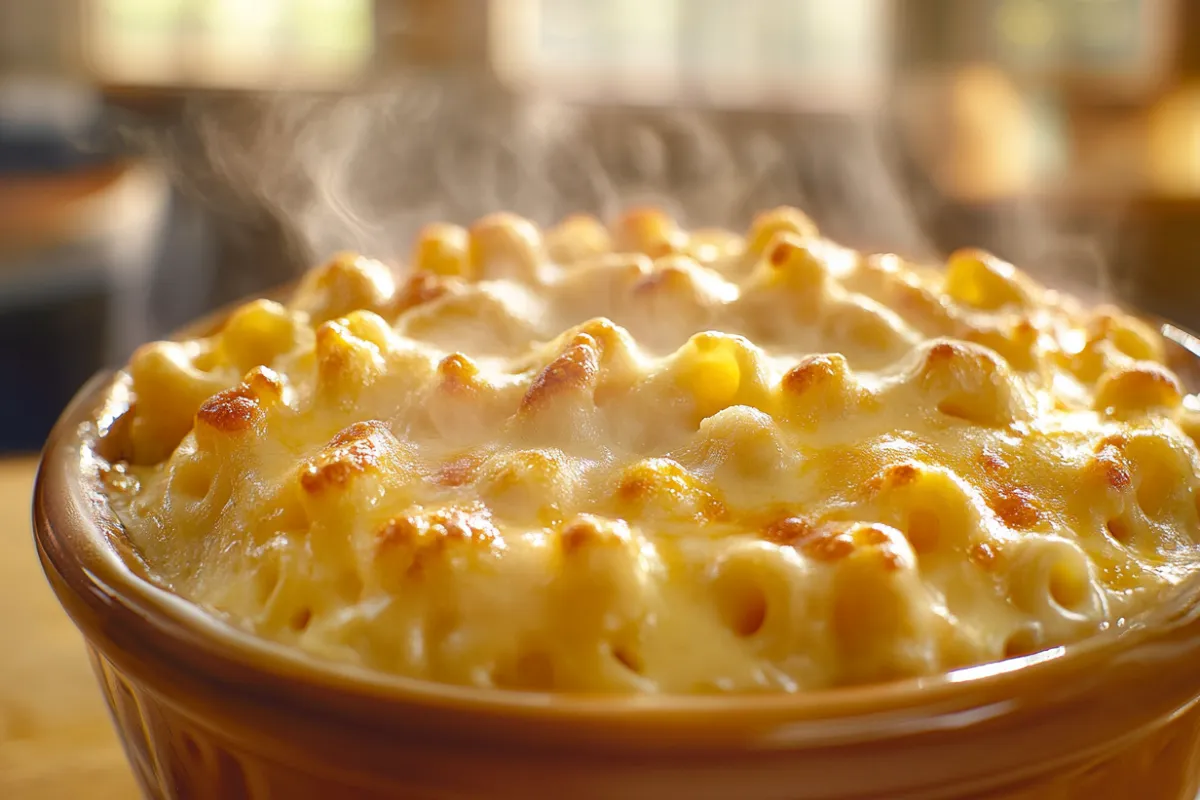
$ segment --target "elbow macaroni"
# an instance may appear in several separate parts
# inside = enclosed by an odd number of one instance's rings
[[[724,231],[687,231],[660,210],[633,209],[610,227],[579,215],[546,232],[511,214],[495,214],[466,227],[433,224],[421,233],[405,281],[375,261],[345,254],[308,274],[288,304],[257,300],[240,308],[210,337],[140,348],[126,371],[134,399],[123,427],[126,480],[113,483],[113,500],[135,547],[173,590],[237,624],[318,655],[419,678],[488,687],[567,691],[654,692],[796,691],[930,674],[1073,642],[1130,618],[1189,572],[1200,536],[1200,453],[1187,431],[1198,431],[1156,332],[1114,308],[1085,309],[988,254],[961,250],[939,271],[885,256],[865,258],[823,239],[804,213],[784,207],[759,215],[745,238]]]

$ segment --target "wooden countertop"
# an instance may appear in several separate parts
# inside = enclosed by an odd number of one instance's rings
[[[59,606],[42,573],[31,538],[30,503],[36,460],[32,458],[0,459],[0,623],[6,633],[0,653],[0,797],[9,800],[133,800],[140,796],[109,720],[108,713],[94,679],[79,634]]]

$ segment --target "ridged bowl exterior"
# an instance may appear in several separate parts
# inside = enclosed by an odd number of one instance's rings
[[[492,782],[499,776],[471,763],[471,754],[461,753],[461,762],[448,753],[466,780],[418,781],[410,769],[421,770],[421,765],[402,766],[406,756],[398,751],[394,766],[385,772],[357,775],[339,774],[335,751],[323,753],[294,750],[286,762],[272,758],[223,732],[220,720],[189,714],[124,676],[113,664],[91,649],[92,663],[136,777],[146,796],[155,800],[242,800],[342,798],[413,798],[447,800],[468,797],[721,797],[734,798],[751,797],[735,786],[723,791],[714,784],[698,785],[698,776],[686,771],[673,781],[654,780],[661,792],[646,793],[646,785],[623,788],[612,777],[621,769],[616,764],[593,766],[611,773],[603,780],[559,765],[556,775],[547,775],[534,757],[525,762],[526,778],[506,787]],[[1193,709],[1155,730],[1141,733],[1104,758],[1052,773],[1020,786],[982,794],[952,794],[946,796],[1027,800],[1193,800],[1200,791],[1200,713]],[[791,795],[783,778],[753,797],[813,797],[811,785]],[[868,795],[820,795],[859,798]]]
[[[482,763],[474,763],[471,752],[431,755],[446,762],[438,770],[421,752],[405,753],[405,742],[398,742],[393,764],[377,772],[346,773],[337,749],[321,752],[274,742],[285,753],[273,757],[254,746],[256,738],[288,735],[269,722],[254,730],[248,742],[231,736],[221,718],[196,709],[186,710],[132,680],[92,648],[92,663],[135,774],[146,796],[155,800],[242,800],[344,798],[446,800],[470,797],[677,798],[882,798],[894,795],[814,794],[812,783],[789,793],[785,769],[752,794],[723,780],[706,781],[700,776],[708,770],[689,770],[685,764],[677,776],[638,776],[639,766],[598,763],[589,765],[549,764],[532,752],[509,764],[512,783],[501,784],[502,776]],[[980,794],[950,794],[941,796],[1022,800],[1193,800],[1200,789],[1200,713],[1193,709],[1155,730],[1141,732],[1102,758],[1062,769],[1018,786]],[[341,747],[355,747],[356,734],[350,730]],[[869,752],[863,752],[862,769],[873,769]]]

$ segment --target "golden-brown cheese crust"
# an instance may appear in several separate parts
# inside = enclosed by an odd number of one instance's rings
[[[745,233],[687,230],[660,209],[631,209],[610,226],[578,215],[545,232],[512,214],[494,214],[466,227],[435,223],[418,235],[407,276],[398,282],[380,262],[345,254],[308,274],[288,303],[249,302],[210,338],[143,346],[128,366],[135,403],[119,430],[125,463],[109,489],[134,544],[174,590],[249,629],[326,657],[435,681],[524,689],[633,692],[796,691],[933,673],[1064,644],[1130,620],[1194,568],[1200,529],[1200,423],[1154,329],[1112,307],[1086,308],[986,253],[962,249],[937,270],[888,255],[863,256],[828,242],[796,208],[765,210]]]

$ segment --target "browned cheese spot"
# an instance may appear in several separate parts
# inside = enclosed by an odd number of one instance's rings
[[[522,400],[521,410],[526,411],[536,408],[551,399],[564,393],[585,388],[594,382],[599,369],[596,342],[591,336],[582,333],[577,335],[571,346],[548,365],[538,376]]]
[[[676,463],[665,467],[639,464],[623,475],[616,489],[616,498],[623,506],[639,508],[660,498],[672,498],[688,502],[694,510],[693,518],[699,523],[725,519],[729,516],[729,509],[720,499],[701,484],[689,473]]]
[[[331,376],[352,374],[353,365],[351,352],[345,341],[350,334],[344,327],[337,323],[332,321],[322,324],[316,331],[316,351],[320,375],[325,376]]]
[[[999,556],[997,549],[990,542],[981,542],[972,546],[968,552],[968,558],[971,563],[986,571],[992,571],[996,568]]]
[[[661,292],[668,294],[691,294],[694,282],[693,276],[683,264],[692,262],[684,257],[679,257],[671,261],[662,260],[656,263],[653,271],[641,279],[633,286],[632,291],[634,295],[651,295]]]
[[[1010,465],[1002,456],[986,446],[981,449],[979,457],[979,461],[986,473],[993,477],[997,477],[1005,473],[1010,469]]]
[[[353,475],[364,473],[377,465],[380,457],[378,439],[383,434],[391,435],[385,423],[373,420],[354,423],[335,435],[324,449],[304,467],[300,475],[301,486],[305,491],[315,494],[334,486],[344,486]]]
[[[885,488],[899,488],[910,484],[918,478],[922,471],[920,465],[909,462],[889,465],[881,472],[874,474],[863,483],[861,489],[866,496],[874,496]]]
[[[416,517],[407,516],[390,518],[375,534],[376,544],[380,550],[392,547],[411,546],[416,544],[418,538],[424,530],[423,526],[419,525]]]
[[[454,459],[440,467],[434,477],[434,482],[443,487],[457,487],[471,482],[476,476],[479,468],[484,459],[483,453],[470,453]]]
[[[706,495],[699,512],[704,521],[715,521],[727,519],[729,515],[728,507],[720,500],[710,495]]]
[[[806,357],[784,375],[781,383],[784,391],[797,395],[802,394],[817,384],[836,379],[847,370],[844,357],[838,354],[820,354]]]
[[[765,540],[781,546],[796,546],[814,533],[814,525],[803,517],[792,515],[772,521],[766,525],[763,535]]]
[[[1092,464],[1108,486],[1118,491],[1128,488],[1132,482],[1132,476],[1120,445],[1106,439],[1098,445]]]
[[[413,273],[401,288],[392,302],[390,311],[393,317],[410,309],[431,302],[449,293],[454,283],[444,277],[426,272]]]
[[[655,483],[652,477],[639,472],[638,474],[624,478],[619,485],[617,490],[618,498],[622,501],[630,504],[639,502],[651,497],[655,489]]]
[[[890,486],[897,487],[908,485],[915,481],[919,476],[921,472],[920,468],[916,465],[911,463],[889,465],[885,470],[884,475],[885,483]]]
[[[993,487],[987,494],[988,505],[1005,524],[1012,528],[1027,528],[1037,523],[1042,517],[1042,510],[1036,496],[1024,487],[1008,485]]]
[[[926,359],[926,368],[937,365],[938,366],[949,363],[961,358],[965,358],[969,355],[966,350],[955,343],[942,341],[932,346],[928,352]]]
[[[577,552],[584,548],[600,545],[617,545],[628,541],[629,535],[627,526],[622,523],[611,529],[602,528],[593,520],[585,518],[574,520],[563,529],[560,536],[563,553],[569,555]]]
[[[197,421],[221,432],[231,433],[246,430],[253,427],[262,417],[263,413],[259,400],[247,386],[243,385],[216,393],[203,403],[197,413]]]
[[[855,552],[855,546],[851,539],[844,534],[820,533],[811,537],[803,543],[800,549],[806,555],[818,561],[825,562],[834,562],[850,556]]]
[[[798,244],[786,238],[781,237],[777,239],[775,244],[771,249],[768,258],[771,265],[778,268],[783,266],[789,262],[798,252],[801,248]]]
[[[395,517],[387,521],[375,534],[376,548],[381,552],[395,547],[413,549],[412,560],[407,569],[409,576],[415,576],[425,571],[432,562],[442,557],[451,544],[461,544],[490,547],[500,539],[500,533],[493,522],[490,511],[482,504],[478,502],[463,506],[454,506],[429,512],[419,512]]]
[[[901,563],[899,555],[894,552],[892,541],[886,532],[871,525],[862,525],[849,531],[833,527],[815,527],[803,519],[792,517],[768,527],[767,538],[794,548],[813,560],[828,564],[850,557],[861,548],[875,548],[889,571],[900,569]]]
[[[479,370],[475,362],[462,353],[452,353],[441,360],[438,365],[437,370],[441,380],[438,388],[451,394],[460,395],[471,395],[477,391]]]
[[[875,548],[878,555],[887,571],[896,571],[900,569],[903,563],[901,558],[892,545],[892,540],[885,531],[873,526],[864,526],[856,530],[853,534],[853,539],[857,540],[855,544]]]

